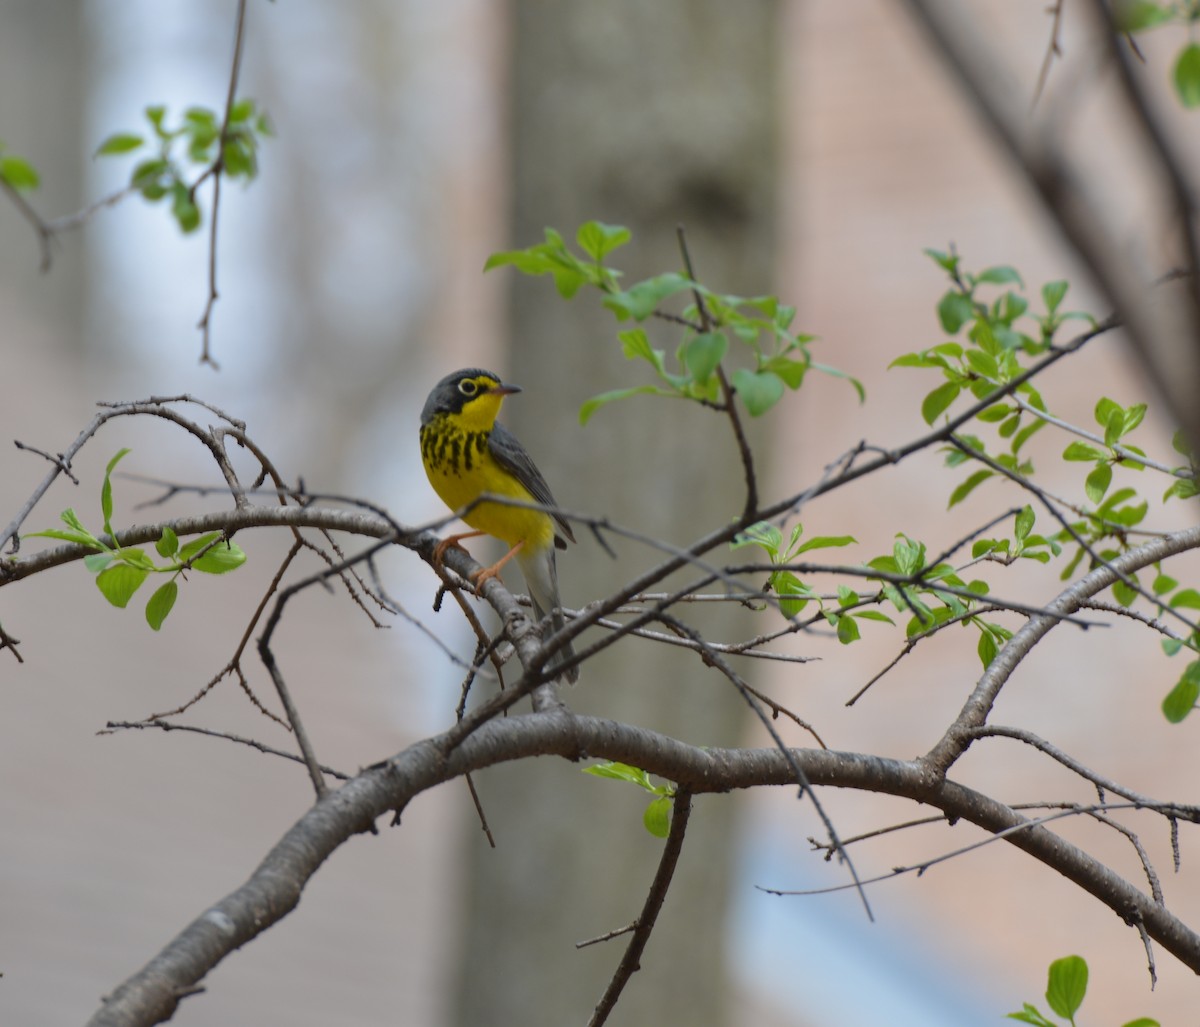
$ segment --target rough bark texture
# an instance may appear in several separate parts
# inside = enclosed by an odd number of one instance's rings
[[[569,235],[588,218],[628,225],[635,243],[612,261],[629,272],[628,280],[680,266],[675,226],[685,225],[698,276],[721,289],[755,294],[771,287],[777,155],[776,4],[621,0],[600,5],[517,0],[512,40],[513,246],[529,245],[550,225]],[[491,770],[477,782],[500,848],[474,844],[456,1017],[461,1024],[583,1024],[622,954],[624,939],[576,951],[573,943],[631,922],[641,907],[662,847],[639,824],[643,799],[631,789],[580,775],[577,768],[534,762]],[[640,398],[600,411],[584,430],[577,422],[580,403],[602,390],[647,381],[645,370],[624,361],[615,339],[616,325],[595,296],[562,303],[547,280],[513,279],[510,376],[527,391],[506,407],[505,418],[533,452],[564,508],[601,514],[645,534],[681,544],[742,512],[741,476],[728,427],[716,413]],[[698,1027],[727,1023],[724,938],[736,810],[732,802],[698,799],[678,871],[644,960],[610,1022],[624,1024],[685,1023]],[[632,640],[585,667],[582,681],[566,698],[573,708],[629,720],[702,745],[736,744],[744,725],[742,702],[694,657]],[[606,557],[583,530],[580,544],[559,557],[563,601],[574,607],[605,594],[656,556],[638,544],[617,540],[618,562]],[[649,326],[654,344],[672,353],[680,338],[666,325]],[[733,637],[736,626],[700,621],[717,638]]]

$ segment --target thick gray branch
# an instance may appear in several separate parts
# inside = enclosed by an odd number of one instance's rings
[[[309,878],[343,841],[370,828],[380,816],[403,809],[416,795],[448,780],[500,763],[542,755],[555,755],[575,761],[590,757],[634,764],[696,793],[723,792],[751,786],[796,784],[786,756],[777,749],[703,749],[651,731],[605,719],[554,711],[492,720],[452,747],[446,735],[420,742],[385,763],[370,768],[316,804],[286,834],[244,884],[197,917],[147,965],[117,989],[92,1019],[92,1027],[124,1027],[161,1022],[171,1016],[180,997],[230,953],[294,910]],[[813,784],[867,790],[904,797],[941,809],[949,818],[969,821],[992,833],[1017,827],[1027,821],[1008,806],[951,781],[934,782],[919,763],[851,753],[801,749],[791,754]],[[1148,935],[1196,972],[1200,972],[1200,936],[1119,875],[1042,826],[1009,834],[1006,839],[1101,900],[1128,923],[1143,925]]]

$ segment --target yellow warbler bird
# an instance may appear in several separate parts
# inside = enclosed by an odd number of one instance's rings
[[[444,377],[429,394],[421,415],[420,442],[423,465],[433,489],[452,510],[465,507],[487,494],[554,507],[555,501],[546,482],[522,444],[496,419],[505,396],[521,391],[519,387],[504,383],[496,374],[480,369],[463,369]],[[555,548],[563,549],[575,539],[567,521],[559,515],[522,507],[483,502],[468,510],[461,518],[473,531],[443,539],[435,552],[435,558],[464,538],[488,534],[509,545],[509,552],[491,567],[477,573],[474,580],[477,587],[500,570],[514,555],[522,570],[537,619],[550,613],[552,630],[557,631],[563,626],[555,563]],[[548,666],[549,670],[574,654],[568,645]],[[563,672],[572,683],[579,677],[577,666]]]

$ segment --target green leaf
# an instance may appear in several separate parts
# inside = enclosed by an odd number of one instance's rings
[[[779,607],[784,616],[792,618],[798,615],[816,594],[811,588],[803,583],[792,571],[781,571],[771,575],[770,584],[779,598]]]
[[[1002,421],[1009,416],[1013,409],[1010,405],[1002,403],[998,403],[986,408],[977,415],[978,420],[985,423],[993,423]]]
[[[681,361],[697,384],[705,384],[717,369],[728,348],[728,340],[722,332],[708,332],[696,335],[685,341],[682,348]]]
[[[112,550],[90,554],[84,557],[84,563],[86,568],[92,573],[98,573],[103,570],[116,558],[116,554]]]
[[[782,543],[782,533],[778,527],[767,522],[763,521],[751,525],[737,535],[730,543],[730,548],[735,549],[750,545],[758,545],[774,557],[780,550]]]
[[[1059,1026],[1048,1020],[1033,1006],[1024,1002],[1022,1011],[1009,1013],[1006,1018],[1012,1019],[1039,1027],[1057,1027]]]
[[[1132,1021],[1128,1022],[1121,1027],[1162,1027],[1157,1020],[1145,1017],[1140,1017]]]
[[[618,338],[622,346],[622,352],[626,359],[644,359],[653,365],[661,373],[663,369],[662,351],[656,350],[651,346],[648,336],[642,327],[618,331]]]
[[[1015,283],[1023,287],[1023,282],[1019,273],[1013,268],[1009,266],[994,266],[984,270],[974,277],[976,283],[1002,284]]]
[[[13,155],[0,157],[0,178],[16,191],[32,191],[38,188],[40,181],[39,176],[35,168],[26,159]]]
[[[751,416],[757,417],[765,413],[782,398],[785,388],[783,381],[779,376],[770,371],[752,372],[746,369],[738,369],[732,376],[733,386]]]
[[[170,169],[168,162],[160,158],[156,158],[141,162],[134,167],[130,177],[130,185],[139,191],[147,201],[155,202],[166,196],[167,188],[163,181],[163,177],[169,173]]]
[[[669,832],[670,816],[672,801],[669,797],[661,796],[652,801],[645,810],[643,816],[643,822],[646,829],[650,834],[658,838],[666,838]]]
[[[989,631],[982,629],[977,647],[977,653],[984,668],[989,667],[991,663],[995,658],[998,652],[998,648],[995,639]]]
[[[1063,451],[1062,458],[1067,461],[1087,461],[1106,460],[1109,455],[1106,451],[1081,441],[1074,441]]]
[[[957,290],[951,290],[946,292],[938,303],[937,312],[942,328],[947,334],[954,335],[967,323],[975,318],[977,311],[971,299]]]
[[[907,575],[913,575],[923,566],[925,550],[923,543],[915,542],[903,535],[898,535],[893,544],[893,559],[900,574]]]
[[[234,542],[217,542],[214,546],[193,562],[192,567],[198,571],[210,574],[223,574],[240,567],[247,559],[246,553]]]
[[[1118,580],[1114,582],[1112,588],[1114,596],[1120,605],[1127,608],[1133,605],[1139,594],[1136,589],[1127,584],[1123,581]],[[1131,582],[1137,583],[1136,575],[1127,575]]]
[[[182,232],[186,234],[196,230],[202,221],[199,209],[191,197],[188,187],[180,181],[176,181],[171,187],[172,203],[172,212]]]
[[[818,536],[807,540],[794,551],[793,556],[797,556],[805,552],[816,549],[836,547],[842,547],[853,544],[857,544],[857,539],[852,536]]]
[[[927,248],[922,251],[932,259],[944,270],[951,274],[956,272],[960,259],[957,254],[947,253],[930,248]]]
[[[635,284],[629,290],[615,293],[605,298],[604,304],[620,316],[630,317],[639,322],[645,320],[653,314],[661,301],[681,291],[690,290],[697,286],[690,279],[676,272],[669,272]]]
[[[177,554],[177,559],[182,563],[186,563],[202,550],[221,537],[221,531],[207,533],[194,539],[182,547]]]
[[[110,478],[113,470],[120,460],[130,452],[130,448],[122,448],[108,463],[103,481],[101,495],[101,503],[104,526],[104,531],[110,536],[115,535],[111,526],[111,519],[113,510],[112,491]]]
[[[1200,592],[1192,588],[1188,588],[1182,590],[1172,597],[1168,604],[1173,608],[1200,609]]]
[[[629,242],[631,238],[631,231],[623,226],[611,225],[596,221],[589,221],[579,227],[576,236],[576,240],[581,249],[599,263],[612,251]]]
[[[952,491],[948,504],[948,509],[956,505],[967,497],[975,488],[994,475],[994,472],[988,469],[975,472]]]
[[[231,124],[245,121],[254,115],[255,107],[255,101],[250,98],[243,98],[238,100],[231,106],[228,119]]]
[[[951,381],[945,383],[926,395],[921,404],[921,414],[926,423],[930,425],[953,403],[958,396],[962,387],[960,383]]]
[[[861,638],[857,622],[851,615],[835,616],[836,624],[836,629],[839,642],[844,645],[848,645]]]
[[[178,586],[174,579],[167,582],[154,592],[147,604],[145,612],[146,619],[149,625],[153,630],[158,631],[174,606],[178,593]]]
[[[1172,577],[1160,572],[1155,578],[1151,586],[1154,594],[1158,596],[1171,591],[1178,587],[1178,581]],[[1200,600],[1200,593],[1197,593],[1197,599]]]
[[[1088,475],[1085,482],[1085,491],[1090,501],[1097,504],[1101,502],[1111,482],[1113,473],[1111,464],[1102,461],[1096,465]]]
[[[650,385],[643,385],[634,387],[612,390],[593,397],[583,403],[579,413],[579,421],[581,425],[586,424],[596,411],[609,403],[635,395],[644,394],[674,395],[672,393],[659,387]]]
[[[1016,516],[1015,525],[1015,538],[1022,541],[1027,539],[1035,523],[1035,514],[1031,506],[1027,504]]]
[[[117,155],[128,153],[141,147],[145,141],[141,135],[130,133],[117,133],[107,137],[99,146],[95,152],[94,156]]]
[[[134,567],[125,562],[118,562],[100,572],[95,580],[98,587],[107,600],[113,605],[123,609],[133,595],[145,580],[149,572],[143,569]]]
[[[86,531],[55,529],[48,529],[43,531],[28,533],[21,537],[25,538],[44,537],[85,546],[95,549],[104,550],[103,546],[96,538]]]
[[[1041,296],[1049,314],[1054,314],[1064,298],[1069,288],[1069,283],[1064,280],[1055,280],[1047,283],[1042,287]]]
[[[156,545],[156,549],[161,556],[165,558],[170,558],[178,551],[179,545],[178,539],[173,529],[168,526],[164,526],[161,536]]]
[[[164,137],[163,122],[166,112],[166,107],[162,105],[152,105],[145,107],[144,112],[145,116],[150,123],[152,127],[160,138]]]
[[[995,356],[989,353],[978,350],[968,350],[965,354],[965,360],[970,369],[984,379],[993,380],[1001,377],[999,365]]]
[[[225,174],[231,178],[249,180],[254,178],[257,172],[257,161],[253,141],[241,134],[227,139],[222,149],[222,157]]]
[[[627,764],[612,761],[594,765],[582,768],[582,772],[599,777],[626,781],[639,786],[648,791],[654,790],[645,771]]]
[[[1085,960],[1078,956],[1072,955],[1053,961],[1050,966],[1046,999],[1052,1009],[1060,1016],[1071,1020],[1079,1008],[1086,994],[1088,979],[1088,968]]]
[[[1195,660],[1188,668],[1162,702],[1162,711],[1168,722],[1175,724],[1182,722],[1194,709],[1200,694],[1200,681],[1192,669],[1198,666]]]
[[[775,356],[764,363],[761,369],[777,374],[784,382],[787,387],[794,390],[800,387],[807,371],[811,365],[808,360],[797,360],[783,356]]]
[[[1173,15],[1170,7],[1145,0],[1127,0],[1116,5],[1116,22],[1120,32],[1133,33],[1170,21]]]
[[[1143,403],[1139,403],[1131,406],[1124,411],[1124,421],[1121,433],[1123,435],[1130,433],[1141,424],[1147,411],[1147,404]]]
[[[1192,43],[1180,52],[1174,68],[1174,83],[1181,102],[1185,108],[1192,109],[1200,106],[1200,44]]]
[[[157,568],[153,560],[141,550],[136,548],[122,548],[114,552],[114,558],[119,559],[133,567],[153,573]]]

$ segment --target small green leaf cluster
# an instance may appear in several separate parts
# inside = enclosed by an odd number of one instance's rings
[[[1190,26],[1200,18],[1200,13],[1194,0],[1179,0],[1173,3],[1157,3],[1150,0],[1127,0],[1117,8],[1117,24],[1122,33],[1131,34],[1174,22]],[[1177,54],[1173,68],[1172,81],[1181,104],[1188,109],[1200,108],[1200,44],[1189,42]]]
[[[40,178],[35,168],[24,158],[7,152],[4,142],[0,140],[0,179],[16,192],[24,192],[36,190],[40,184]]]
[[[1083,320],[1094,326],[1094,319],[1085,313],[1060,309],[1069,287],[1066,281],[1052,281],[1042,286],[1041,297],[1047,312],[1037,315],[1029,313],[1028,300],[1009,287],[988,303],[981,296],[981,287],[1014,286],[1023,291],[1023,282],[1017,270],[1004,264],[972,274],[963,270],[959,255],[952,249],[948,252],[929,249],[925,251],[949,276],[951,286],[936,305],[939,321],[946,334],[963,338],[899,357],[889,366],[939,369],[945,380],[922,399],[921,414],[930,426],[965,392],[982,401],[1024,373],[1023,357],[1040,355],[1050,348],[1061,325],[1069,320]],[[1023,404],[1000,399],[977,415],[982,424],[996,424],[999,437],[1007,443],[1007,450],[992,455],[992,459],[1011,472],[1024,475],[1032,473],[1033,464],[1021,456],[1021,449],[1047,423],[1036,415],[1047,411],[1043,398],[1031,382],[1024,382],[1013,391]],[[998,473],[988,467],[976,470],[951,493],[950,507],[964,500],[978,486]],[[970,460],[970,456],[953,446],[947,450],[947,465],[954,467]],[[980,452],[987,452],[982,440],[972,435],[963,435],[963,442]]]
[[[1192,450],[1182,430],[1177,430],[1173,436],[1172,445],[1175,452],[1187,458],[1188,464],[1173,468],[1174,475],[1185,474],[1185,478],[1178,477],[1166,491],[1163,497],[1164,501],[1171,498],[1189,499],[1200,493],[1200,467]]]
[[[803,554],[817,549],[842,547],[858,543],[853,536],[816,536],[801,542],[804,526],[798,522],[792,529],[786,545],[780,528],[767,522],[757,522],[737,535],[730,544],[731,549],[754,546],[764,550],[773,565],[779,565],[781,569],[772,571],[767,580],[766,589],[778,595],[780,609],[787,618],[795,618],[810,601],[816,601],[828,620],[832,616],[831,625],[838,629],[841,616],[825,610],[819,594],[785,566],[793,563]],[[853,615],[876,619],[881,616],[870,610]],[[846,628],[847,632],[853,631],[857,638],[857,629]],[[851,590],[850,594],[856,602],[857,598]]]
[[[1072,1027],[1076,1027],[1075,1015],[1081,1006],[1086,993],[1088,981],[1088,965],[1082,957],[1072,955],[1053,961],[1050,966],[1045,997],[1053,1012],[1067,1021]],[[1062,1027],[1057,1023],[1047,1018],[1032,1004],[1024,1003],[1021,1011],[1006,1014],[1008,1018],[1039,1027]],[[1126,1023],[1122,1027],[1160,1027],[1159,1022],[1144,1016]]]
[[[1167,720],[1172,723],[1179,723],[1191,713],[1200,698],[1200,659],[1194,659],[1185,667],[1176,684],[1163,700],[1162,709]],[[1160,569],[1152,585],[1152,589],[1160,604],[1160,610],[1165,606],[1178,610],[1200,610],[1200,592],[1193,588],[1179,588],[1177,580],[1165,574]],[[1161,645],[1168,656],[1174,656],[1185,648],[1192,653],[1200,652],[1200,631],[1192,633],[1188,639],[1165,639]],[[1167,599],[1167,593],[1175,593]]]
[[[669,832],[671,803],[676,791],[675,786],[670,783],[655,785],[650,781],[649,776],[644,770],[619,762],[611,761],[583,768],[583,772],[598,777],[625,781],[634,784],[656,797],[650,802],[643,815],[643,824],[648,832],[658,838],[666,838]]]
[[[1145,419],[1146,404],[1124,406],[1108,396],[1100,398],[1093,412],[1100,434],[1072,429],[1050,415],[1043,397],[1028,380],[978,413],[977,422],[996,425],[1002,448],[990,454],[982,438],[964,431],[957,436],[961,446],[946,446],[946,465],[953,468],[969,463],[978,467],[951,491],[948,506],[959,504],[984,482],[1000,474],[994,467],[978,466],[971,453],[979,453],[1017,477],[1032,478],[1035,466],[1021,450],[1033,435],[1051,422],[1087,437],[1068,444],[1062,454],[1064,461],[1090,464],[1083,492],[1096,509],[1076,508],[1080,518],[1048,540],[1038,536],[1036,548],[1026,541],[1020,553],[1045,562],[1066,544],[1076,543],[1076,550],[1061,574],[1066,581],[1090,551],[1106,561],[1128,548],[1127,534],[1144,520],[1150,507],[1132,487],[1112,488],[1115,466],[1141,472],[1149,463],[1145,451],[1126,439]],[[1053,345],[1055,334],[1068,319],[1096,323],[1089,314],[1061,309],[1069,287],[1065,281],[1051,281],[1040,289],[1046,313],[1029,315],[1025,300],[1010,289],[988,303],[979,296],[980,286],[1022,285],[1019,273],[1009,266],[994,266],[974,275],[965,271],[957,252],[925,251],[950,278],[951,286],[937,304],[940,326],[950,334],[962,334],[964,342],[952,341],[897,358],[891,366],[936,368],[945,380],[922,399],[922,416],[931,426],[965,390],[977,400],[984,400],[1025,372],[1023,357],[1040,355]],[[1195,462],[1180,433],[1176,435],[1175,450],[1189,459],[1188,467],[1179,468],[1164,497],[1188,498],[1198,493]],[[1127,607],[1137,597],[1137,590],[1120,580],[1112,586],[1116,600]],[[995,557],[1005,556],[1004,548],[992,547]]]
[[[165,123],[167,111],[165,106],[149,106],[144,111],[151,130],[150,139],[138,133],[116,133],[103,140],[96,152],[96,156],[117,156],[133,153],[149,146],[157,149],[157,154],[138,161],[131,173],[130,186],[151,203],[170,197],[172,214],[185,234],[200,227],[202,217],[194,195],[196,182],[188,185],[187,176],[199,169],[248,182],[256,177],[258,169],[258,148],[261,140],[272,132],[269,120],[252,99],[243,98],[231,105],[228,122],[222,127],[218,113],[206,108],[192,107],[185,110],[178,126],[170,129]]]
[[[989,539],[979,538],[972,545],[972,559],[984,557],[1008,564],[1018,559],[1032,559],[1044,564],[1049,562],[1052,556],[1060,556],[1062,548],[1057,539],[1031,533],[1037,517],[1029,504],[1015,515],[1013,538]]]
[[[622,289],[622,272],[605,264],[606,257],[632,238],[628,229],[591,220],[580,227],[575,237],[582,256],[573,252],[559,232],[547,227],[544,241],[524,249],[493,254],[485,264],[485,270],[508,265],[527,275],[551,275],[560,294],[569,300],[585,285],[605,293],[604,304],[621,323],[633,321],[636,325],[617,332],[626,359],[646,361],[659,384],[645,384],[608,391],[586,401],[579,412],[582,424],[605,404],[635,395],[654,394],[719,405],[722,400],[718,370],[729,353],[731,341],[739,345],[738,353],[751,365],[737,368],[729,377],[734,390],[750,416],[762,416],[780,400],[787,389],[798,390],[810,368],[848,380],[862,398],[862,384],[837,369],[812,361],[808,347],[815,337],[790,330],[797,310],[772,295],[749,297],[718,293],[680,271],[661,273]],[[642,323],[658,315],[681,325],[684,337],[676,349],[674,365],[669,368],[665,351],[654,347]],[[682,293],[693,299],[677,314],[664,312],[663,304]]]
[[[170,574],[171,578],[153,593],[145,609],[146,620],[152,629],[158,631],[171,611],[178,596],[177,579],[190,569],[210,574],[221,574],[234,570],[245,562],[246,554],[238,545],[223,539],[221,531],[203,535],[182,546],[173,530],[167,525],[156,545],[156,550],[167,562],[161,566],[140,548],[118,546],[111,522],[113,507],[111,474],[118,463],[130,450],[123,447],[107,465],[101,492],[103,531],[111,542],[106,542],[86,528],[74,510],[69,508],[60,515],[65,529],[50,529],[30,534],[24,537],[45,537],[80,545],[94,551],[84,558],[85,567],[96,575],[96,585],[112,606],[123,609],[152,572]]]
[[[1110,398],[1102,397],[1097,403],[1094,413],[1095,419],[1104,431],[1104,450],[1089,442],[1075,441],[1069,444],[1063,454],[1064,461],[1091,462],[1095,465],[1085,481],[1085,491],[1091,503],[1100,503],[1111,484],[1114,463],[1141,472],[1145,467],[1145,451],[1135,446],[1120,444],[1122,438],[1142,423],[1147,409],[1146,404],[1140,403],[1127,408],[1122,407]]]
[[[898,533],[891,554],[878,556],[868,562],[867,567],[889,576],[912,579],[912,583],[898,583],[894,580],[880,579],[881,594],[901,613],[912,614],[906,626],[906,637],[911,641],[940,629],[947,622],[958,618],[965,627],[975,627],[980,633],[977,651],[984,668],[989,665],[1013,633],[1008,629],[972,613],[978,602],[991,591],[988,583],[981,580],[965,581],[952,565],[944,562],[927,567],[927,550],[923,543]],[[952,592],[938,584],[957,590]]]

